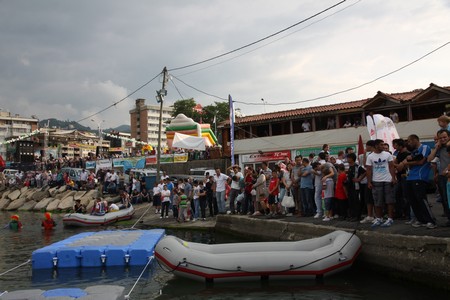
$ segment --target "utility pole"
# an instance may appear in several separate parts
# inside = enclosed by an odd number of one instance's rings
[[[156,182],[160,182],[160,169],[161,147],[161,138],[162,124],[162,120],[163,104],[164,98],[167,94],[166,85],[168,80],[168,76],[167,69],[165,66],[162,72],[163,74],[162,89],[158,91],[157,92],[157,102],[160,103],[159,120],[158,140],[157,149],[157,167]]]

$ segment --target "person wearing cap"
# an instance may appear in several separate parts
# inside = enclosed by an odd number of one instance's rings
[[[8,224],[8,228],[12,230],[19,230],[23,227],[21,221],[20,223],[19,216],[17,215],[13,215],[12,217],[11,215],[11,220]]]
[[[51,230],[56,226],[56,222],[52,219],[51,214],[52,213],[46,212],[44,215],[45,219],[41,222],[41,228],[42,226],[44,230]]]

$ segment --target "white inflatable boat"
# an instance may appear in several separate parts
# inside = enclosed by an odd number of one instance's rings
[[[64,226],[97,226],[106,225],[120,221],[127,220],[131,219],[135,211],[131,204],[130,207],[116,211],[107,213],[101,216],[86,214],[77,213],[73,213],[65,214],[63,218],[63,222]]]
[[[314,278],[329,275],[343,270],[350,267],[361,250],[361,241],[355,234],[342,231],[336,231],[321,237],[302,241],[284,242],[266,242],[222,244],[210,245],[184,241],[174,236],[167,236],[162,238],[155,247],[155,255],[162,267],[171,270],[175,275],[208,282],[242,280],[301,278]]]

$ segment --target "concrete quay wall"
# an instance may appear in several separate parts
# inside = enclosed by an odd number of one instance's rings
[[[448,290],[450,289],[450,238],[393,234],[367,230],[357,230],[356,235],[362,240],[362,250],[357,260],[367,266],[389,274],[393,276],[419,282]],[[300,222],[286,222],[275,220],[221,215],[217,217],[215,229],[222,232],[257,238],[261,240],[279,240],[286,241],[307,239],[322,236],[337,229],[336,227],[326,226]],[[353,232],[353,229],[338,228],[338,229]]]

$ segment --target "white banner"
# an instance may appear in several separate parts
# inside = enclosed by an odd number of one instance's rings
[[[112,161],[108,159],[104,159],[102,160],[97,160],[96,163],[96,172],[101,169],[110,170],[112,169]]]
[[[204,151],[205,149],[205,141],[203,137],[196,137],[188,135],[183,134],[176,132],[173,140],[172,147],[178,148],[189,149]]]

